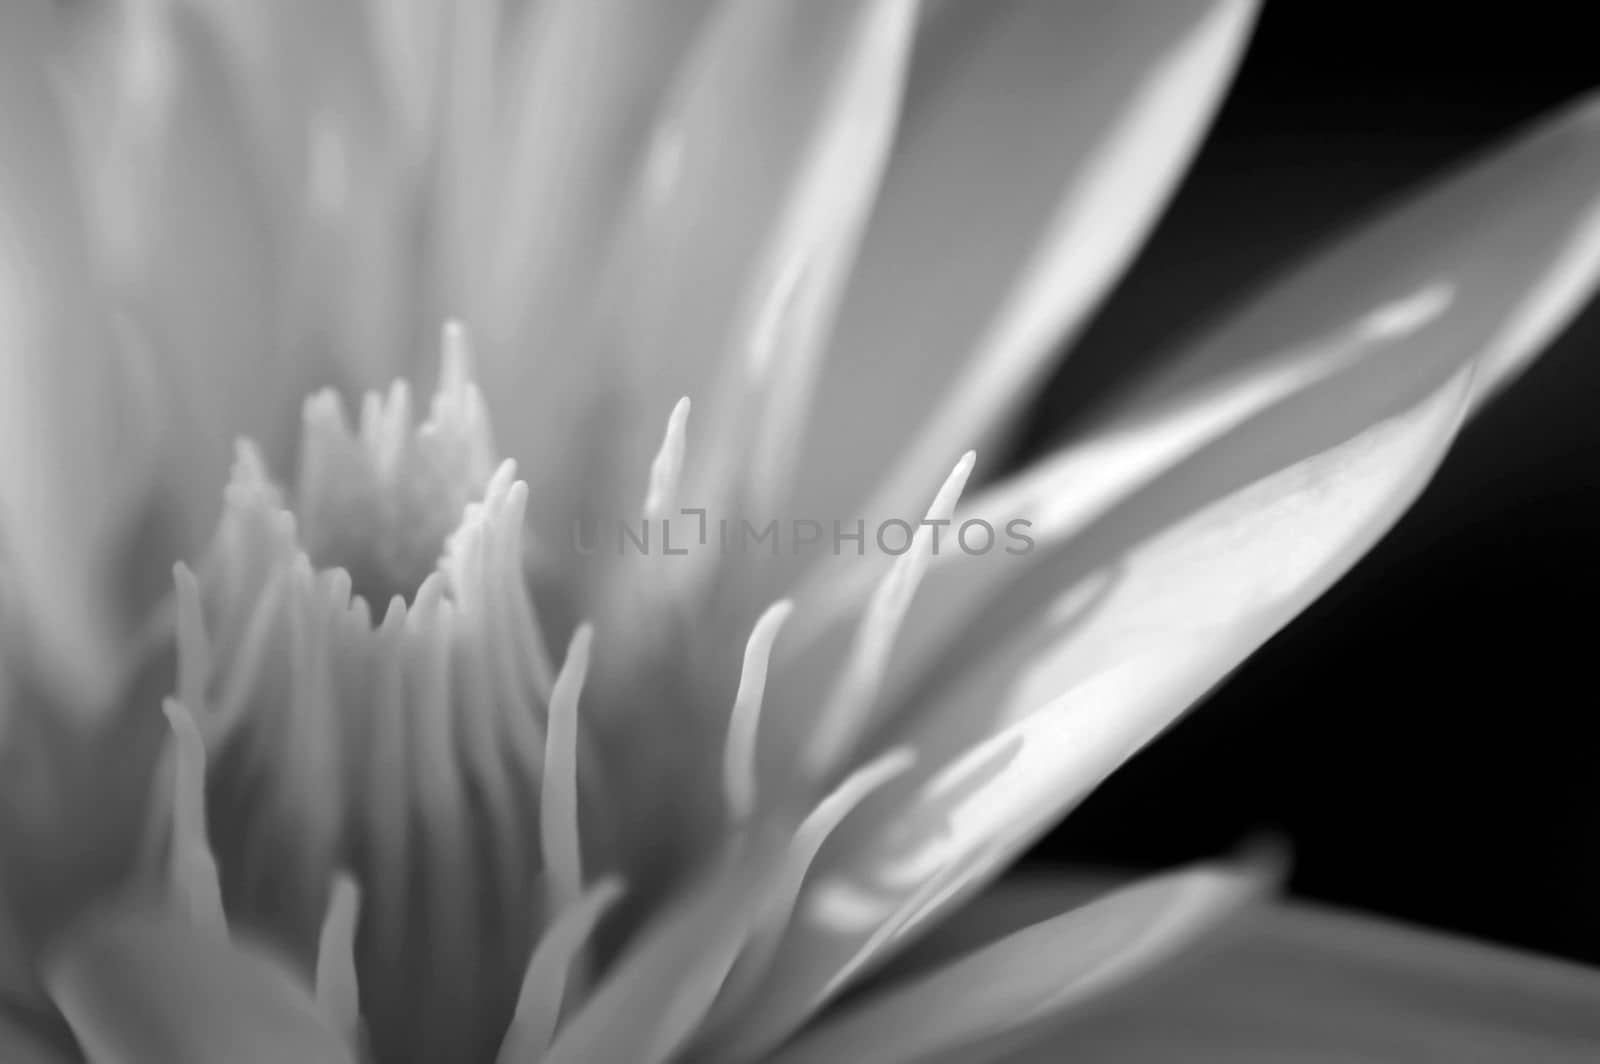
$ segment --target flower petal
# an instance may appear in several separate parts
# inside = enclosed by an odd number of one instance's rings
[[[974,1059],[980,1048],[987,1057],[999,1042],[1008,1042],[1042,1024],[1051,1024],[1131,982],[1209,936],[1259,894],[1264,880],[1246,870],[1203,865],[1141,881],[1088,904],[1035,924],[845,1007],[775,1057],[778,1064],[866,1059],[882,1064]]]
[[[930,17],[913,71],[901,137],[844,306],[813,414],[815,426],[798,487],[797,513],[842,519],[855,516],[876,482],[891,474],[866,508],[868,516],[900,516],[958,453],[982,443],[992,427],[1047,369],[1064,336],[1077,330],[1130,261],[1186,167],[1232,75],[1253,20],[1251,0],[1210,0],[1201,4],[1132,6],[1107,0],[1016,0],[1002,4],[950,5]]]
[[[318,1010],[312,996],[270,954],[198,927],[171,912],[132,907],[99,912],[65,935],[45,964],[46,983],[92,1064],[137,1064],[159,1061],[175,1064],[276,1064],[285,1060],[306,1064],[353,1064],[354,1057]]]
[[[29,702],[22,706],[0,748],[0,945],[0,998],[36,1005],[43,1002],[36,962],[43,944],[130,874],[137,860],[151,787],[151,771],[161,751],[160,716],[116,708],[85,722],[50,702]],[[144,697],[157,698],[149,689],[165,680],[164,669],[157,675],[142,677],[128,703],[145,709]]]
[[[1389,1060],[1585,1062],[1600,1058],[1600,970],[1304,904],[1257,907],[1223,945],[1139,991],[1122,996],[1061,1030],[1033,1055],[1005,1059],[1055,1061],[1069,1048],[1073,1056],[1097,1061],[1182,1062]]]
[[[1471,402],[1474,409],[1532,358],[1588,299],[1600,268],[1600,106],[1593,98],[1565,111],[1374,220],[1310,259],[1176,358],[1161,376],[1134,385],[1090,428],[1029,469],[969,497],[956,522],[981,519],[1000,529],[1015,519],[1027,520],[1038,547],[1027,556],[947,550],[937,559],[899,653],[907,675],[940,657],[969,630],[964,618],[1003,587],[1088,530],[1120,521],[1123,542],[1156,528],[1181,506],[1194,506],[1349,435],[1415,400],[1470,359],[1480,367]],[[838,563],[799,595],[788,647],[804,646],[860,605],[886,558],[853,573]]]
[[[1069,580],[1062,572],[1044,573],[1015,596],[1031,607],[1015,642],[984,662],[931,676],[917,717],[898,736],[919,752],[919,768],[868,802],[818,860],[807,905],[790,933],[788,978],[766,1005],[780,1016],[807,1009],[842,970],[861,967],[916,933],[951,902],[971,893],[1125,759],[1162,730],[1319,594],[1376,540],[1420,491],[1460,424],[1473,386],[1470,366],[1416,406],[1311,459],[1298,462],[1195,513],[1102,569]],[[972,629],[982,631],[990,619],[979,616]]]
[[[972,615],[1015,585],[1051,595],[1103,564],[1110,573],[1120,552],[1208,502],[1392,414],[1469,361],[1480,367],[1469,402],[1476,407],[1582,306],[1600,270],[1600,108],[1592,100],[1566,112],[1343,240],[1299,269],[1174,362],[1168,373],[1133,390],[1103,423],[1029,469],[979,494],[957,517],[956,525],[979,518],[998,530],[1023,519],[1037,547],[1014,557],[1003,535],[992,550],[973,556],[951,547],[936,559],[900,643],[885,715],[893,715],[928,666],[981,660],[990,649],[1030,639],[1041,623],[1038,594],[1013,594],[975,627]],[[786,647],[795,657],[779,663],[772,686],[781,705],[792,678],[816,674],[835,647],[880,567],[869,564],[852,573],[842,567],[801,593]],[[778,713],[779,722],[804,716]]]
[[[148,482],[150,427],[133,367],[98,308],[100,296],[74,194],[80,181],[69,156],[64,128],[45,63],[54,45],[51,5],[37,0],[19,0],[0,9],[0,177],[0,406],[0,563],[10,603],[0,603],[0,624],[7,642],[27,641],[19,659],[38,654],[26,667],[66,701],[81,706],[102,703],[117,680],[125,636],[112,595],[110,563]]]

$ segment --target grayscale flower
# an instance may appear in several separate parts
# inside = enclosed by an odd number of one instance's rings
[[[9,1062],[630,1062],[1591,1058],[1600,1039],[1600,978],[1577,968],[1270,900],[1271,861],[1221,860],[1086,894],[1057,881],[993,885],[1018,853],[1338,578],[1415,499],[1460,427],[1585,303],[1600,268],[1600,112],[1590,103],[1556,116],[1319,253],[1107,405],[1099,420],[1020,473],[977,464],[1128,264],[1181,176],[1226,88],[1256,13],[1247,0],[1146,4],[1114,0],[104,0],[0,5],[0,792],[0,1057]],[[433,381],[421,412],[405,380]]]

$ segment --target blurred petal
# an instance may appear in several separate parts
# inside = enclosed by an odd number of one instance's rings
[[[917,25],[918,0],[875,0],[857,5],[834,50],[839,56],[812,123],[814,127],[741,293],[742,301],[723,340],[724,353],[714,394],[713,423],[707,443],[713,465],[744,466],[740,503],[756,515],[773,516],[787,497],[802,449],[809,405],[833,325],[894,142]]]
[[[396,376],[413,375],[430,353],[446,313],[422,297],[428,257],[424,245],[425,188],[439,151],[439,82],[449,36],[441,0],[409,0],[405,3],[223,0],[187,0],[197,17],[178,20],[203,25],[203,39],[219,57],[230,99],[224,140],[230,154],[247,150],[260,201],[253,213],[267,229],[260,238],[278,288],[259,295],[273,322],[271,360],[281,363],[293,357],[310,360],[291,391],[334,382],[355,390],[383,385]],[[290,423],[298,394],[276,402]],[[492,82],[495,58],[473,66]],[[498,5],[475,3],[458,6],[478,12]]]
[[[867,996],[811,1029],[775,1058],[781,1064],[868,1059],[878,1064],[968,1060],[1039,1025],[1053,1023],[1133,981],[1205,939],[1261,892],[1264,879],[1243,869],[1204,865],[1152,878],[999,939],[934,969]]]
[[[162,558],[145,559],[164,593],[170,561],[199,547],[214,524],[234,438],[243,434],[259,440],[275,458],[285,459],[298,401],[311,380],[283,325],[284,223],[269,212],[270,176],[262,166],[227,66],[228,57],[202,22],[182,5],[123,2],[79,12],[63,84],[84,174],[93,248],[111,299],[157,359],[165,460]]]
[[[0,999],[43,1004],[36,961],[43,945],[88,907],[125,882],[133,868],[146,830],[152,771],[164,741],[161,716],[147,710],[171,684],[164,667],[143,671],[115,707],[87,722],[61,710],[60,705],[26,694],[0,746],[0,947]]]
[[[537,349],[513,344],[496,367],[508,385],[524,379],[544,381],[553,361],[579,362],[578,352],[560,349],[572,341],[575,322],[563,322],[581,308],[582,326],[593,309],[581,298],[595,283],[604,249],[640,161],[650,123],[684,54],[701,28],[713,0],[683,0],[670,4],[640,4],[627,0],[537,3],[515,27],[506,59],[499,186],[483,210],[481,238],[492,250],[476,249],[475,259],[487,276],[473,278],[469,294],[484,300],[481,327],[498,341],[537,335],[547,338]]]
[[[409,9],[409,18],[396,10],[380,19],[373,3],[320,3],[316,0],[282,0],[266,5],[253,0],[183,0],[182,8],[195,14],[216,40],[231,84],[238,97],[246,137],[259,146],[267,172],[281,195],[302,203],[308,192],[304,182],[313,148],[308,135],[314,117],[338,117],[342,126],[357,108],[370,120],[393,87],[397,64],[410,61],[407,74],[414,79],[429,59],[408,51],[403,59],[397,50],[409,50],[416,36],[432,28],[435,47],[441,35],[427,23],[437,0],[418,0],[390,7]],[[427,106],[415,98],[392,104],[418,124]],[[423,91],[424,80],[413,81],[411,92]]]
[[[99,912],[67,934],[45,964],[45,977],[52,996],[93,1064],[281,1064],[353,1064],[354,1058],[319,1011],[312,997],[280,963],[257,948],[195,926],[172,912],[130,908]]]
[[[105,318],[97,312],[103,294],[92,271],[76,196],[80,181],[70,160],[60,114],[43,62],[54,49],[51,5],[41,0],[17,0],[0,5],[0,142],[8,147],[0,159],[0,381],[0,563],[8,589],[21,602],[1,605],[8,652],[28,660],[33,676],[73,705],[99,705],[117,679],[123,632],[110,597],[110,557],[148,483],[149,421],[137,398],[146,394]]]
[[[856,515],[868,492],[892,470],[867,515],[899,516],[961,452],[976,445],[1048,367],[1064,336],[1077,330],[1130,261],[1189,161],[1237,64],[1256,6],[1247,0],[1210,0],[1202,4],[1134,5],[1106,0],[1012,0],[1002,3],[951,5],[931,16],[911,76],[902,133],[844,305],[811,422],[828,430],[810,434],[795,512],[844,518]]]
[[[1532,1061],[1576,1064],[1600,1059],[1600,970],[1303,904],[1257,907],[1220,946],[1057,1030],[1034,1054],[1004,1058],[1019,1061],[1059,1061],[1064,1053],[1094,1061],[1189,1064],[1286,1061],[1411,1060],[1466,1062]],[[992,901],[1004,904],[1003,888]]]
[[[438,223],[439,310],[463,317],[473,332],[480,370],[504,452],[514,457],[544,512],[563,512],[577,486],[562,478],[577,466],[567,456],[588,453],[603,359],[614,353],[588,345],[597,324],[615,316],[602,288],[603,274],[648,146],[648,134],[686,54],[701,33],[713,0],[642,4],[629,0],[539,0],[509,19],[497,111],[475,119],[476,130],[451,130],[454,142],[476,138],[493,158],[491,172],[457,177],[467,199],[441,212],[460,228]],[[454,116],[471,114],[462,97],[486,91],[461,71],[443,92]],[[601,483],[602,468],[579,469],[581,479]],[[666,415],[665,407],[645,414],[654,426]],[[630,457],[636,466],[649,460],[643,454]]]
[[[47,1020],[29,1014],[0,999],[0,1060],[8,1064],[80,1064],[81,1058],[72,1045],[69,1037],[53,1029]]]
[[[667,95],[622,212],[600,283],[601,303],[580,300],[581,324],[600,335],[600,346],[577,352],[598,392],[561,393],[560,407],[541,419],[510,411],[508,449],[521,460],[533,496],[549,498],[541,479],[582,476],[582,485],[561,486],[594,499],[598,478],[564,459],[577,435],[584,451],[612,459],[626,478],[645,468],[662,420],[681,395],[695,395],[703,424],[719,425],[728,417],[751,419],[746,380],[793,369],[824,336],[891,143],[914,12],[914,0],[754,0],[718,4]],[[759,348],[774,325],[785,332],[771,373],[762,367]],[[541,370],[539,354],[517,349],[500,355],[524,361],[523,375]],[[645,486],[640,483],[617,487],[630,508]],[[706,446],[702,433],[689,439],[691,469]],[[726,365],[736,387],[718,388],[718,372]],[[504,387],[486,365],[491,396]],[[572,359],[575,353],[555,350],[549,358]],[[528,389],[504,389],[505,396],[527,395]],[[786,350],[797,334],[808,341]]]
[[[974,667],[952,655],[950,671],[931,676],[915,718],[905,722],[897,738],[919,752],[918,768],[864,805],[819,858],[804,915],[790,931],[788,978],[769,1005],[781,1013],[803,1006],[844,969],[866,964],[915,934],[953,901],[970,894],[1133,752],[1150,740],[1353,564],[1421,490],[1457,429],[1471,393],[1471,370],[1461,371],[1422,403],[1319,455],[1290,465],[1180,521],[1103,569],[1070,579],[1064,571],[1045,571],[1015,593],[1031,622],[1014,626],[1015,640]],[[969,630],[986,631],[992,619],[979,615]]]
[[[387,100],[396,117],[400,137],[412,154],[425,154],[436,129],[438,114],[438,85],[441,73],[440,48],[443,39],[448,0],[417,0],[399,5],[386,0],[366,0],[364,6],[371,31],[374,63]]]

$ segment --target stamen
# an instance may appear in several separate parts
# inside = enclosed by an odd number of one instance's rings
[[[211,650],[205,627],[198,579],[190,568],[180,560],[174,567],[176,618],[176,644],[178,663],[178,701],[204,714],[206,682],[211,673]]]
[[[475,390],[472,385],[470,346],[465,326],[461,321],[453,319],[445,323],[442,334],[442,354],[440,376],[434,402],[436,421],[439,410],[446,405],[462,410]]]
[[[168,855],[170,884],[179,906],[197,925],[227,931],[227,921],[222,905],[217,865],[207,837],[205,783],[206,756],[203,742],[194,720],[186,707],[176,699],[168,698],[163,701],[163,710],[171,729],[174,779],[172,791],[172,827]]]
[[[546,744],[540,717],[531,707],[546,704],[550,683],[541,634],[533,624],[519,625],[509,600],[526,600],[525,590],[506,574],[518,574],[526,485],[514,480],[514,463],[505,461],[492,479],[483,501],[469,505],[461,526],[451,537],[439,566],[449,581],[455,606],[453,636],[456,646],[451,697],[458,758],[463,773],[477,781],[482,809],[491,831],[487,842],[494,855],[510,855],[520,850],[527,827],[527,803],[519,794],[513,764],[536,769],[542,764]],[[518,862],[498,860],[500,905],[521,906],[526,889]],[[532,674],[524,665],[524,658],[534,659]],[[502,637],[512,632],[521,636],[513,641]],[[530,700],[530,687],[539,693]]]
[[[582,891],[582,866],[577,784],[578,706],[588,667],[593,631],[591,625],[583,624],[574,633],[550,699],[545,765],[540,798],[540,832],[544,861],[554,908],[559,912],[577,901]]]
[[[870,712],[879,694],[894,642],[916,590],[931,561],[930,541],[940,523],[949,521],[976,460],[975,452],[969,451],[959,461],[938,492],[908,550],[898,558],[873,595],[858,628],[847,662],[822,712],[802,757],[802,768],[811,779],[821,779],[834,771],[869,722]]]
[[[667,518],[677,503],[685,456],[687,424],[691,405],[688,397],[683,397],[675,405],[669,417],[661,446],[651,465],[648,491],[643,508],[643,515],[647,521]]]
[[[599,882],[559,916],[540,940],[527,965],[514,1016],[496,1059],[496,1064],[522,1064],[539,1059],[554,1041],[567,993],[569,977],[580,967],[582,953],[599,922],[621,897],[623,892],[620,881],[612,878]]]
[[[363,397],[357,426],[353,431],[337,394],[327,390],[308,399],[303,412],[304,432],[296,489],[296,513],[305,550],[320,567],[343,567],[352,574],[358,592],[371,602],[382,602],[395,593],[408,594],[434,567],[446,538],[459,524],[465,507],[481,496],[496,466],[486,404],[470,373],[470,357],[464,329],[454,321],[444,328],[439,383],[425,421],[415,425],[410,386],[397,380],[384,396],[373,392]]]
[[[403,455],[413,419],[413,403],[410,385],[405,379],[392,382],[386,394],[373,391],[363,394],[359,415],[358,428],[360,443],[366,449],[381,474],[389,475],[397,468]],[[345,415],[332,391],[326,393],[342,424]],[[303,491],[306,484],[314,479],[303,466],[297,482]],[[309,444],[313,428],[308,424],[306,430]],[[343,429],[343,435],[348,435],[348,429]]]
[[[736,824],[747,820],[754,810],[756,799],[756,738],[771,652],[780,630],[792,611],[793,602],[781,599],[769,607],[756,622],[747,643],[739,685],[730,719],[724,758],[724,787],[730,818]]]
[[[265,667],[273,636],[273,629],[281,620],[282,603],[290,576],[285,568],[272,572],[246,617],[236,653],[226,669],[226,681],[215,719],[215,730],[226,733],[244,715],[250,695],[257,690],[258,681]]]
[[[348,875],[340,874],[333,883],[326,916],[320,934],[315,974],[315,994],[317,1003],[322,1012],[345,1037],[350,1045],[358,1046],[361,1040],[358,978],[354,958],[354,946],[360,911],[360,890]]]
[[[508,652],[501,656],[505,691],[516,691],[520,685],[530,685],[542,701],[548,700],[555,675],[543,630],[520,577],[523,564],[523,541],[528,489],[526,482],[514,481],[514,462],[506,461],[491,480],[483,505],[476,511],[470,506],[462,528],[471,527],[475,511],[483,514],[485,543],[478,564],[476,580],[486,610],[499,630],[516,635],[510,642],[497,643]],[[464,574],[454,581],[458,588],[464,588],[473,581]],[[519,715],[516,720],[532,722],[528,715]]]
[[[465,325],[453,319],[443,327],[441,365],[439,381],[431,403],[428,421],[419,428],[419,435],[425,438],[439,436],[443,446],[459,448],[465,471],[471,479],[496,466],[492,431],[485,398],[475,382],[471,344]]]
[[[373,716],[371,722],[370,764],[364,774],[368,786],[351,788],[368,812],[365,819],[369,838],[367,875],[385,887],[375,894],[371,924],[385,932],[406,925],[412,854],[417,845],[407,803],[394,800],[394,780],[407,778],[411,756],[412,731],[405,706],[406,606],[398,596],[391,600],[373,639],[371,680]],[[386,949],[399,946],[394,939],[380,936],[379,944]]]

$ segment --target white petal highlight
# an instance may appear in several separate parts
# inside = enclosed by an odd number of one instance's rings
[[[687,438],[687,424],[691,406],[689,398],[684,396],[674,407],[669,417],[662,444],[650,466],[649,487],[643,507],[643,516],[646,521],[661,520],[674,516],[673,511],[677,503],[682,476]]]

